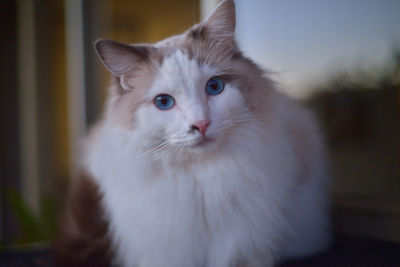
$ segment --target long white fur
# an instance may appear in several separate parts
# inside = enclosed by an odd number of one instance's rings
[[[275,99],[272,109],[276,115],[263,119],[252,114],[246,107],[242,93],[228,83],[222,94],[215,96],[206,96],[203,89],[208,79],[215,75],[215,70],[207,66],[201,66],[178,50],[163,62],[146,97],[150,100],[160,93],[173,95],[177,104],[170,110],[162,111],[149,101],[137,110],[132,131],[106,121],[87,154],[86,164],[100,186],[107,218],[110,222],[110,233],[116,252],[116,263],[125,266],[207,266],[224,267],[244,263],[250,266],[270,266],[279,259],[302,256],[318,251],[326,246],[329,240],[328,228],[325,162],[323,149],[318,131],[309,115],[279,94],[274,95]],[[303,181],[297,176],[300,171],[299,160],[293,152],[285,124],[290,120],[296,120],[307,126],[312,137],[312,166]],[[205,118],[212,120],[206,135],[216,141],[197,146],[201,136],[187,133],[192,123]]]

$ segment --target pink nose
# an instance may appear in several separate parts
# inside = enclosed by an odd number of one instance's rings
[[[205,135],[206,132],[208,127],[210,124],[210,120],[206,119],[208,120],[203,120],[195,122],[191,127],[191,129],[199,131],[202,135]]]

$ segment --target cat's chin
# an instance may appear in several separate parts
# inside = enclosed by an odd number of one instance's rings
[[[200,137],[202,138],[198,138],[191,144],[188,146],[195,147],[206,146],[212,143],[213,141],[212,139],[205,137]]]
[[[186,142],[177,144],[180,145],[178,146],[189,152],[191,152],[195,154],[199,154],[207,152],[213,150],[217,145],[217,144],[216,140],[207,137],[201,136],[201,137],[186,141]]]

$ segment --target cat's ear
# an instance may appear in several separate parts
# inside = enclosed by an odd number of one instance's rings
[[[130,45],[110,40],[100,39],[95,42],[94,46],[99,57],[102,62],[105,66],[114,76],[119,77],[128,72],[139,66],[143,62],[148,60],[149,56],[149,51],[147,47],[139,45]]]
[[[224,0],[218,5],[214,11],[206,20],[203,24],[206,28],[210,38],[218,40],[229,43],[234,43],[234,36],[236,24],[235,5],[234,0]]]

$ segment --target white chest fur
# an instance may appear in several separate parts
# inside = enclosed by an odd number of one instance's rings
[[[148,162],[140,160],[134,140],[129,141],[120,130],[110,129],[104,131],[96,146],[90,151],[88,159],[89,169],[97,180],[103,195],[103,201],[110,224],[110,233],[117,252],[117,262],[125,266],[230,266],[238,260],[250,261],[255,260],[255,266],[266,260],[270,262],[281,255],[290,254],[281,251],[287,240],[295,239],[299,226],[308,223],[291,218],[302,212],[302,201],[305,197],[296,192],[296,161],[284,134],[270,131],[269,136],[261,135],[256,131],[241,131],[228,143],[232,146],[226,146],[206,159],[181,165],[170,166],[167,160]],[[306,207],[316,214],[321,213],[319,205]],[[307,190],[311,191],[321,184],[312,182]],[[248,142],[243,142],[243,135],[247,137]],[[319,193],[310,199],[320,198]],[[319,218],[316,223],[321,224]]]

